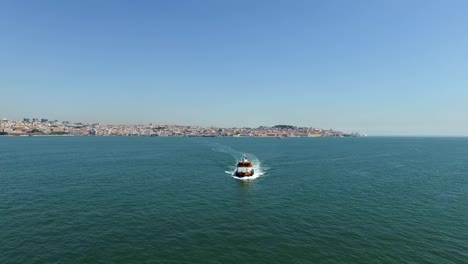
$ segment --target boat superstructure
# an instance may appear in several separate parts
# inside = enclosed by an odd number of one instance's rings
[[[245,177],[252,176],[254,175],[254,171],[252,162],[251,161],[247,159],[246,155],[244,154],[242,159],[237,162],[236,170],[235,172],[235,176],[240,177]]]

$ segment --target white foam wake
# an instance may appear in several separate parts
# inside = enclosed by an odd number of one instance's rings
[[[212,146],[212,150],[216,152],[225,153],[229,154],[235,159],[234,164],[240,159],[242,158],[243,154],[246,154],[247,158],[251,160],[253,164],[254,174],[253,176],[241,177],[237,177],[235,174],[235,165],[233,166],[231,171],[226,171],[224,172],[230,175],[234,178],[240,180],[252,180],[257,178],[265,174],[264,168],[263,168],[259,159],[255,155],[251,153],[247,153],[235,150],[228,146],[219,143],[215,143],[213,147]]]
[[[255,174],[251,176],[239,177],[235,175],[235,169],[231,171],[226,171],[224,172],[230,175],[234,178],[240,180],[253,180],[265,174],[265,173],[261,165],[261,163],[254,155],[246,153],[247,157],[253,157],[251,158],[250,158],[253,164],[254,173]]]

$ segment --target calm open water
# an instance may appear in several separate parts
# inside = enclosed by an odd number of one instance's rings
[[[160,138],[124,137],[0,137],[0,263],[468,263],[468,138]],[[255,161],[263,175],[252,181],[238,181],[227,174],[244,151]]]

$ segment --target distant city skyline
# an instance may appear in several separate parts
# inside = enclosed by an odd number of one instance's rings
[[[112,124],[145,124],[149,123],[231,127],[253,127],[283,124],[306,127],[330,128],[373,135],[435,135],[468,136],[468,35],[465,30],[468,26],[468,2],[455,0],[447,1],[218,1],[7,1],[0,1],[0,118],[20,120],[33,117],[82,122]]]
[[[74,122],[33,118],[33,119],[26,118],[23,120],[12,120],[0,119],[0,136],[42,136],[46,135],[57,136],[180,136],[191,137],[195,136],[208,137],[228,136],[233,137],[333,137],[358,137],[362,134],[312,127],[301,127],[285,125],[278,125],[271,127],[264,126],[253,128],[239,127],[235,128],[224,128],[218,127],[154,124],[124,125],[109,125],[97,123],[88,124],[80,122]],[[362,136],[368,136],[363,134]]]

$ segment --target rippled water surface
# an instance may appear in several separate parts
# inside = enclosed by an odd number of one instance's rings
[[[0,137],[0,263],[468,263],[468,138],[181,138],[96,137]],[[242,181],[232,178],[227,172],[232,171],[235,162],[244,152],[253,159],[262,175],[252,181]]]

